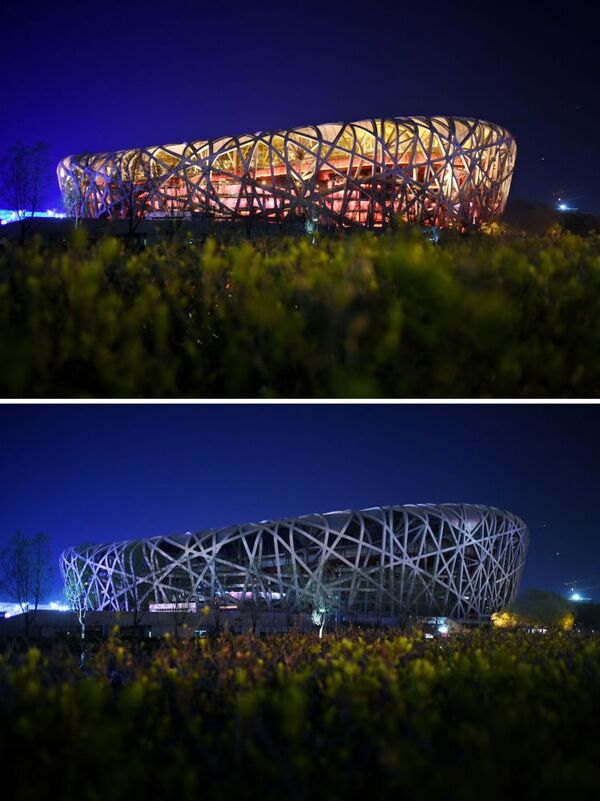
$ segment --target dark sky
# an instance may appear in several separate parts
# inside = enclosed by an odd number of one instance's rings
[[[600,541],[596,505],[600,483],[600,406],[573,405],[88,405],[0,405],[0,539],[20,529],[30,534],[44,530],[51,538],[56,558],[63,547],[88,541],[97,542],[151,536],[317,512],[392,504],[427,502],[472,502],[499,506],[520,515],[530,527],[532,537],[523,585],[563,591],[563,582],[600,573]],[[589,593],[600,601],[600,589]]]
[[[581,210],[600,212],[597,135],[600,119],[598,97],[599,17],[596,5],[573,0],[560,4],[525,2],[512,3],[410,2],[345,3],[201,2],[136,2],[104,3],[67,0],[26,4],[6,0],[0,13],[0,65],[3,85],[0,112],[0,153],[18,138],[27,142],[48,141],[54,163],[67,154],[182,141],[307,124],[381,116],[449,114],[478,117],[502,124],[515,135],[519,149],[513,195],[552,202],[552,193],[563,190]],[[48,201],[60,204],[57,186]]]

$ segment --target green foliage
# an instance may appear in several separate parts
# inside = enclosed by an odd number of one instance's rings
[[[566,233],[553,237],[476,237],[433,245],[414,232],[375,236],[368,233],[337,239],[321,239],[316,247],[301,239],[222,245],[211,239],[204,246],[162,243],[135,253],[111,237],[91,246],[80,229],[66,250],[49,249],[38,242],[24,247],[5,246],[0,261],[0,395],[46,397],[567,397],[600,396],[600,237],[580,238]]]
[[[600,702],[600,645],[597,639],[559,632],[546,636],[477,632],[429,642],[417,636],[346,633],[342,636],[288,634],[263,639],[224,636],[214,642],[166,643],[152,647],[111,641],[90,655],[82,671],[77,656],[60,647],[0,655],[0,750],[16,785],[14,799],[129,799],[133,797],[195,799],[257,798],[342,799],[361,797],[436,799],[589,798],[595,793],[598,749],[596,710]]]
[[[594,631],[600,631],[600,603],[584,602],[582,603],[573,603],[572,608],[576,615],[575,625],[579,628]]]
[[[523,622],[535,625],[560,626],[565,617],[572,612],[573,606],[568,600],[552,592],[529,589],[518,596],[509,607],[510,611],[515,613]]]

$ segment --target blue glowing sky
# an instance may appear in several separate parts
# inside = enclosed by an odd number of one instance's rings
[[[530,527],[532,538],[523,585],[563,591],[563,582],[597,573],[600,549],[594,506],[600,481],[600,406],[458,405],[77,405],[4,405],[0,406],[0,486],[0,540],[20,528],[27,533],[46,532],[51,539],[55,558],[64,547],[86,541],[99,542],[173,533],[315,512],[403,503],[463,501],[499,506],[520,515]],[[588,593],[600,600],[600,590]]]
[[[182,1],[173,6],[152,0],[141,3],[126,0],[114,6],[81,0],[28,6],[9,0],[3,4],[0,31],[0,61],[3,99],[0,120],[0,153],[16,140],[49,142],[53,163],[68,154],[174,142],[315,123],[379,116],[447,114],[478,117],[502,124],[514,134],[520,147],[512,195],[550,201],[557,191],[582,210],[599,212],[600,163],[594,131],[599,128],[597,27],[590,23],[590,5],[576,0],[557,6],[528,3],[420,3],[385,0],[373,5],[307,4],[230,0],[227,4]],[[60,205],[57,185],[53,183],[47,206]]]

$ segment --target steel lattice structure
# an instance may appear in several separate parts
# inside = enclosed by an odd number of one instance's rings
[[[344,511],[170,536],[67,549],[61,556],[61,569],[66,582],[75,582],[87,596],[90,608],[103,609],[145,608],[151,603],[170,603],[192,598],[204,601],[218,597],[238,601],[249,598],[297,611],[314,605],[316,596],[325,597],[343,613],[399,615],[404,614],[444,615],[459,620],[477,620],[505,607],[516,595],[528,544],[528,529],[519,517],[492,507],[463,504],[381,506],[359,511]]]
[[[222,220],[248,217],[263,221],[308,220],[326,227],[382,227],[399,217],[412,224],[470,227],[497,218],[506,204],[516,157],[516,144],[511,134],[496,124],[463,117],[400,117],[318,125],[170,145],[66,157],[58,166],[58,178],[67,208],[86,218],[109,218],[191,216]]]

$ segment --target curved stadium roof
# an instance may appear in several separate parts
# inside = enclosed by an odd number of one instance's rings
[[[399,615],[405,613],[444,615],[460,620],[479,620],[506,606],[516,595],[528,544],[528,530],[524,522],[511,513],[491,507],[468,504],[382,506],[356,511],[339,511],[170,536],[67,549],[61,556],[61,569],[66,580],[80,585],[94,609],[125,609],[197,598],[206,600],[218,596],[237,600],[250,597],[269,605],[283,605],[292,610],[308,609],[319,596],[346,614]]]
[[[307,221],[325,227],[382,227],[400,218],[409,223],[462,227],[475,226],[498,217],[505,207],[516,159],[516,144],[511,134],[499,125],[471,118],[438,116],[381,118],[317,125],[176,144],[66,157],[58,166],[58,179],[68,208],[79,216],[108,218],[193,216],[204,219],[280,222]]]

